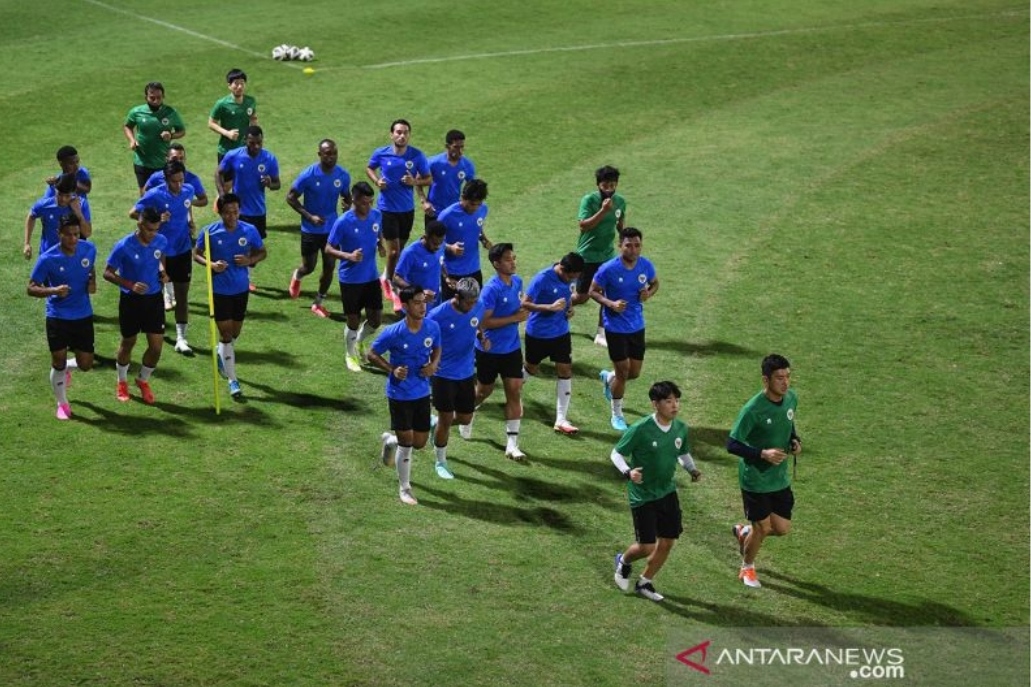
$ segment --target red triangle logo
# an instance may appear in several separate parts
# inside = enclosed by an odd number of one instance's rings
[[[676,659],[688,667],[707,675],[712,673],[704,664],[707,656],[707,650],[711,643],[711,640],[707,640],[676,655]],[[700,653],[699,661],[692,660],[691,655]]]

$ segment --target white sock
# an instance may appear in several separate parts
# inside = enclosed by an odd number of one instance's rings
[[[78,369],[78,363],[76,358],[73,356],[66,359],[66,369]]]
[[[356,356],[356,345],[360,331],[350,329],[345,324],[345,345],[346,353],[351,356]]]
[[[522,369],[522,379],[524,383],[528,381],[533,376],[524,366]]]
[[[518,448],[518,437],[521,421],[520,419],[515,419],[513,420],[506,420],[507,450]]]
[[[434,449],[435,457],[437,462],[442,463],[446,462],[447,446],[436,446],[435,444]]]
[[[560,424],[566,421],[568,409],[571,397],[571,393],[572,379],[557,379],[556,390],[556,424]]]
[[[175,326],[176,326],[176,334],[177,340],[186,340],[187,336],[187,331],[188,323],[181,323],[177,322]]]
[[[357,339],[359,343],[364,341],[372,336],[378,328],[370,325],[367,320],[362,322],[358,330]]]
[[[51,367],[50,374],[50,383],[57,402],[59,404],[67,404],[66,381],[66,370],[57,370]]]
[[[396,465],[400,488],[404,490],[411,490],[411,485],[410,481],[412,446],[397,446]]]
[[[166,296],[170,299],[174,298],[174,288],[172,282],[167,283],[163,284],[163,291]]]
[[[150,377],[156,368],[152,367],[149,367],[145,365],[141,365],[140,373],[138,378],[143,381],[149,381]]]
[[[117,377],[119,382],[126,382],[128,377],[129,364],[121,365],[116,362]]]
[[[618,417],[623,417],[623,398],[613,398],[611,402],[612,415]]]
[[[220,342],[218,347],[218,351],[223,360],[223,364],[227,378],[236,381],[235,362],[235,351],[233,342],[226,343]]]

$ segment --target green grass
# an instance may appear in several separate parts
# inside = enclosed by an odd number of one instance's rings
[[[0,0],[0,176],[3,231],[0,405],[0,685],[550,685],[662,683],[669,637],[707,626],[1028,626],[1028,12],[1012,2],[688,3],[497,3],[474,7],[444,1],[379,5],[254,2],[232,28],[221,5],[104,2],[22,4]],[[372,469],[387,416],[380,375],[348,373],[342,363],[342,324],[310,317],[307,298],[288,300],[285,284],[298,259],[297,219],[278,193],[270,194],[270,249],[238,348],[240,376],[249,401],[212,413],[209,359],[177,357],[168,346],[154,380],[157,407],[114,401],[115,292],[104,282],[95,298],[98,352],[107,363],[76,378],[70,394],[77,421],[53,421],[41,303],[23,295],[30,265],[20,257],[22,222],[62,144],[74,143],[94,176],[94,234],[101,257],[133,226],[125,217],[136,192],[120,123],[148,80],[160,79],[188,125],[189,166],[206,181],[213,175],[215,138],[204,125],[231,66],[244,67],[285,186],[314,159],[319,138],[336,137],[344,164],[357,179],[395,116],[413,121],[413,145],[435,154],[448,127],[467,131],[467,151],[490,184],[490,237],[515,241],[524,278],[574,246],[576,205],[600,164],[613,163],[663,287],[647,308],[649,349],[642,379],[628,387],[629,416],[646,414],[648,381],[670,377],[680,383],[703,482],[682,487],[686,531],[658,581],[669,602],[660,606],[617,594],[611,583],[610,556],[633,537],[621,484],[607,459],[613,440],[596,376],[607,356],[590,342],[593,307],[575,317],[574,440],[552,435],[553,381],[533,380],[524,392],[523,444],[529,467],[504,460],[500,402],[491,398],[476,422],[473,442],[451,441],[454,483],[436,479],[428,451],[417,452],[413,478],[420,507],[401,508],[392,472]],[[759,386],[758,361],[773,349],[792,359],[803,438],[793,534],[765,545],[758,565],[766,588],[755,594],[739,586],[729,526],[740,513],[735,461],[722,447],[736,411]],[[284,41],[314,47],[316,75],[255,56]],[[199,287],[191,300],[192,342],[206,354],[205,305]],[[239,46],[238,50],[131,15],[155,18]],[[71,13],[74,30],[54,31],[54,19]],[[443,61],[377,68],[371,65],[429,59]]]

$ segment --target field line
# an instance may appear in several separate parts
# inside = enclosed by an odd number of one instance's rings
[[[825,32],[854,30],[858,29],[985,19],[1026,15],[1027,10],[1013,10],[986,14],[964,15],[908,20],[873,22],[752,32],[674,38],[603,43],[490,52],[396,61],[362,65],[362,69],[382,69],[417,65],[553,53],[586,51],[607,49],[658,46],[676,44],[726,41],[747,40],[790,35],[799,35]],[[338,68],[331,67],[324,71]]]
[[[147,22],[203,40],[210,42],[262,59],[270,59],[266,53],[259,53],[221,39],[194,31],[190,29],[155,18],[133,12],[127,9],[108,4],[99,0],[82,0],[88,3],[101,8],[128,16],[138,20]]]

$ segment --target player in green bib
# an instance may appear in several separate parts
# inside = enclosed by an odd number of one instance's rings
[[[739,577],[747,587],[762,587],[755,574],[754,561],[766,536],[785,536],[790,530],[794,497],[791,489],[787,458],[789,454],[796,456],[801,452],[801,442],[795,430],[797,395],[790,388],[791,363],[782,355],[772,354],[764,358],[761,365],[763,390],[750,399],[740,411],[728,438],[727,447],[729,452],[739,457],[738,471],[745,516],[751,524],[735,524],[732,532],[738,540],[742,561]]]
[[[227,73],[226,79],[230,93],[216,101],[209,115],[208,128],[219,135],[217,157],[219,164],[227,152],[244,145],[247,128],[258,124],[256,101],[254,97],[245,94],[248,77],[244,71],[234,68]]]
[[[693,483],[702,477],[689,452],[687,425],[678,418],[681,393],[676,384],[669,380],[654,383],[648,393],[655,412],[630,426],[612,451],[610,459],[627,480],[627,489],[635,533],[635,542],[615,557],[615,583],[623,591],[628,590],[633,561],[647,558],[646,566],[635,586],[636,593],[657,602],[665,598],[655,590],[652,581],[664,564],[676,540],[683,530],[682,516],[676,489],[675,474],[678,461],[690,474]]]
[[[615,241],[617,233],[624,228],[626,219],[626,202],[623,196],[617,193],[620,175],[619,170],[606,164],[595,171],[597,190],[587,194],[581,199],[578,215],[579,236],[576,251],[584,258],[585,268],[577,282],[573,305],[585,304],[589,299],[588,292],[594,276],[601,265],[616,256]],[[607,345],[600,306],[594,343],[603,347]]]

